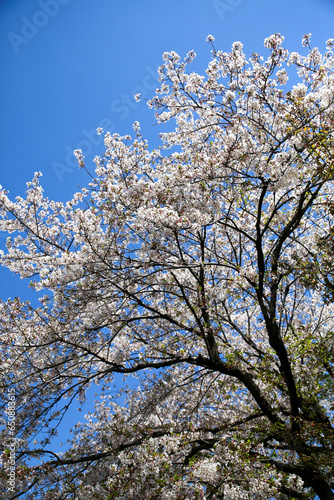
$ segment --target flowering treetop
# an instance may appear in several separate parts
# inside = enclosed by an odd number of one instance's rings
[[[330,255],[333,239],[334,111],[333,40],[328,40],[325,55],[311,47],[309,34],[302,40],[308,54],[290,53],[282,46],[284,38],[278,33],[265,40],[268,58],[253,54],[248,60],[239,41],[234,43],[230,52],[216,51],[211,34],[207,40],[212,46],[212,58],[204,76],[188,71],[195,52],[189,52],[183,62],[175,52],[165,53],[159,73],[161,84],[148,106],[155,108],[157,122],[175,121],[175,130],[161,134],[162,146],[150,152],[137,121],[134,125],[135,137],[104,134],[105,154],[95,158],[96,170],[91,182],[65,204],[44,198],[38,172],[28,185],[27,198],[11,200],[3,189],[0,194],[0,229],[11,234],[0,263],[31,281],[32,288],[45,291],[38,309],[17,299],[0,303],[2,348],[5,361],[0,368],[3,392],[14,387],[17,395],[17,486],[12,498],[76,499],[297,498],[333,498],[333,305],[330,292],[332,269]],[[101,399],[83,424],[77,424],[68,452],[55,454],[49,442],[74,397],[82,400],[91,383],[101,384]],[[129,392],[123,407],[110,397],[114,373],[139,375],[139,387]],[[290,71],[300,82],[286,90]],[[86,166],[80,149],[75,151],[80,167]],[[47,433],[46,439],[31,443],[41,430]],[[8,478],[3,474],[3,490]]]

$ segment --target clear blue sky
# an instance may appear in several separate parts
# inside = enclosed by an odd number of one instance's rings
[[[210,47],[205,41],[207,35],[212,34],[216,39],[215,45],[217,49],[229,50],[232,42],[238,40],[243,41],[245,53],[264,52],[263,39],[274,32],[284,33],[289,50],[302,50],[300,41],[304,33],[313,33],[312,43],[325,51],[325,40],[334,37],[334,0],[170,0],[166,2],[154,0],[0,0],[0,53],[2,69],[0,83],[1,109],[0,159],[0,184],[10,191],[10,197],[22,196],[35,171],[43,171],[42,183],[47,197],[64,201],[70,198],[79,185],[84,186],[88,180],[84,172],[77,168],[72,151],[80,147],[87,156],[87,164],[91,167],[93,156],[103,153],[102,137],[92,132],[99,126],[123,134],[132,132],[132,123],[136,120],[141,122],[144,134],[155,147],[159,130],[155,125],[153,111],[148,110],[144,102],[136,103],[132,96],[139,91],[148,97],[152,96],[157,85],[156,69],[161,63],[162,52],[175,50],[182,56],[192,49],[198,54],[195,70],[203,72],[210,58]],[[31,298],[26,283],[0,268],[0,298],[16,297]],[[0,233],[0,246],[4,245],[5,239]]]

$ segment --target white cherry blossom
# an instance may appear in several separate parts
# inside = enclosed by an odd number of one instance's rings
[[[156,110],[157,123],[171,121],[170,132],[161,133],[161,147],[150,150],[137,121],[133,126],[134,138],[97,130],[104,138],[105,153],[95,157],[91,183],[65,203],[49,200],[43,193],[38,172],[27,186],[26,197],[13,200],[3,187],[0,191],[0,228],[8,238],[0,254],[0,263],[29,281],[31,288],[41,292],[39,308],[18,299],[0,301],[2,423],[1,438],[5,444],[5,414],[8,390],[16,389],[16,498],[52,500],[129,499],[239,499],[333,498],[334,294],[333,266],[334,160],[334,54],[310,48],[310,35],[303,37],[303,55],[283,49],[284,36],[275,34],[265,39],[266,56],[254,54],[248,59],[240,42],[235,42],[229,51],[214,51],[203,77],[189,68],[196,54],[191,50],[183,60],[176,52],[165,52],[159,72],[160,85],[148,105]],[[61,430],[61,421],[75,399],[82,404],[94,383],[100,387],[94,411],[73,426],[73,436],[63,453],[54,453],[51,437]],[[6,495],[9,459],[8,448],[2,444],[3,471],[0,484],[1,494]],[[115,375],[124,375],[124,386],[115,394]],[[74,151],[80,167],[85,166],[82,150]],[[293,86],[288,79],[290,72],[299,79]]]

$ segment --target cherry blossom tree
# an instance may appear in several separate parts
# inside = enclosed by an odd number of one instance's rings
[[[134,138],[105,133],[105,154],[95,158],[96,169],[90,183],[65,204],[45,198],[37,173],[28,187],[26,198],[10,200],[5,190],[0,191],[1,230],[10,234],[0,262],[23,278],[31,278],[30,286],[41,294],[39,308],[17,298],[0,303],[2,352],[1,381],[4,420],[9,391],[16,396],[15,444],[16,448],[15,488],[9,489],[8,429],[2,428],[3,455],[2,492],[10,498],[45,499],[293,499],[334,499],[333,411],[334,381],[334,306],[327,288],[333,281],[330,254],[333,244],[334,109],[333,40],[328,40],[325,55],[311,47],[310,35],[303,36],[304,53],[288,52],[282,45],[284,38],[278,33],[266,39],[267,58],[254,53],[248,60],[239,41],[234,43],[230,52],[216,51],[213,36],[208,37],[213,55],[204,77],[188,69],[196,54],[190,51],[183,61],[175,52],[163,54],[159,87],[148,105],[156,110],[157,122],[176,124],[161,135],[161,148],[150,150],[135,122]],[[62,455],[52,450],[52,437],[61,429],[63,417],[74,400],[84,401],[89,386],[99,385],[95,411],[73,427],[73,437]],[[121,390],[122,400],[113,395],[114,374],[136,377],[138,383]],[[81,151],[75,151],[80,166],[86,168]]]

